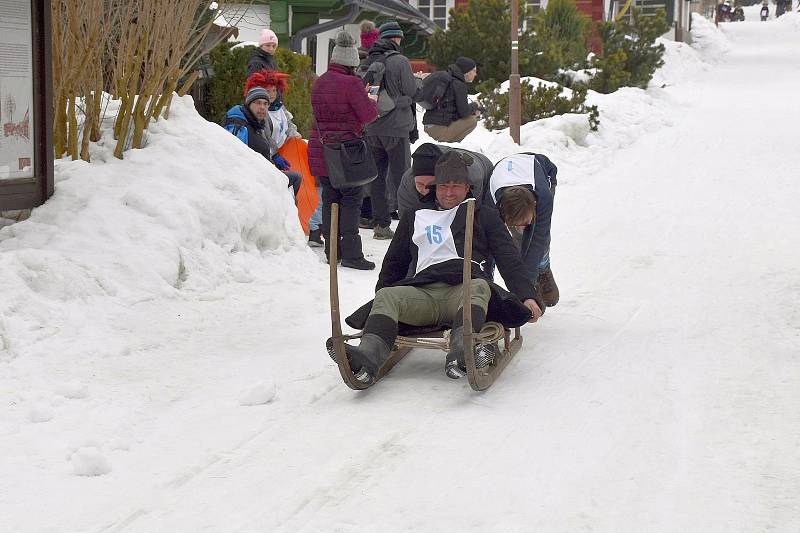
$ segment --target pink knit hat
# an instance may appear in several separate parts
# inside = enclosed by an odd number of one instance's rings
[[[268,29],[263,29],[258,42],[259,46],[260,46],[266,43],[273,43],[278,44],[278,39],[276,35],[272,30]]]

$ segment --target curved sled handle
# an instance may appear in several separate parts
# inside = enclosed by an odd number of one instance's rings
[[[474,374],[475,365],[474,354],[474,338],[472,322],[471,303],[471,282],[473,234],[474,230],[475,200],[474,197],[467,200],[467,209],[465,227],[464,258],[463,267],[463,277],[462,281],[464,294],[462,303],[463,319],[463,343],[465,360],[470,384],[475,388],[474,382],[476,382]]]

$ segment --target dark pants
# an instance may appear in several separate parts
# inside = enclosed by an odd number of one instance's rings
[[[331,204],[336,203],[340,204],[338,229],[339,233],[339,257],[343,259],[358,259],[363,257],[358,222],[363,191],[363,187],[336,189],[331,186],[328,177],[322,176],[317,178],[323,188],[322,195],[323,204],[322,215],[322,231],[325,241],[325,248],[326,256],[329,255]]]
[[[373,221],[376,226],[388,227],[391,221],[390,212],[397,208],[397,191],[400,185],[403,174],[410,166],[411,158],[409,136],[401,137],[367,136],[366,139],[371,148],[373,157],[378,171],[378,177],[371,183],[370,198],[371,196]]]
[[[299,191],[302,183],[302,176],[298,172],[290,171],[283,171],[286,175],[289,181],[289,186],[292,187],[295,199]]]

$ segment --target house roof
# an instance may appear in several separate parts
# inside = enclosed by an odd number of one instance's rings
[[[434,33],[438,26],[421,12],[403,0],[344,0],[344,5],[350,5],[355,4],[365,10],[371,11],[391,16],[411,24],[421,32],[429,35]]]

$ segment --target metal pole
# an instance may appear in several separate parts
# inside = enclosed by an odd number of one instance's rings
[[[521,106],[519,66],[518,58],[519,46],[519,19],[519,5],[518,0],[511,0],[511,69],[509,93],[509,116],[510,134],[513,140],[516,144],[520,144]]]

